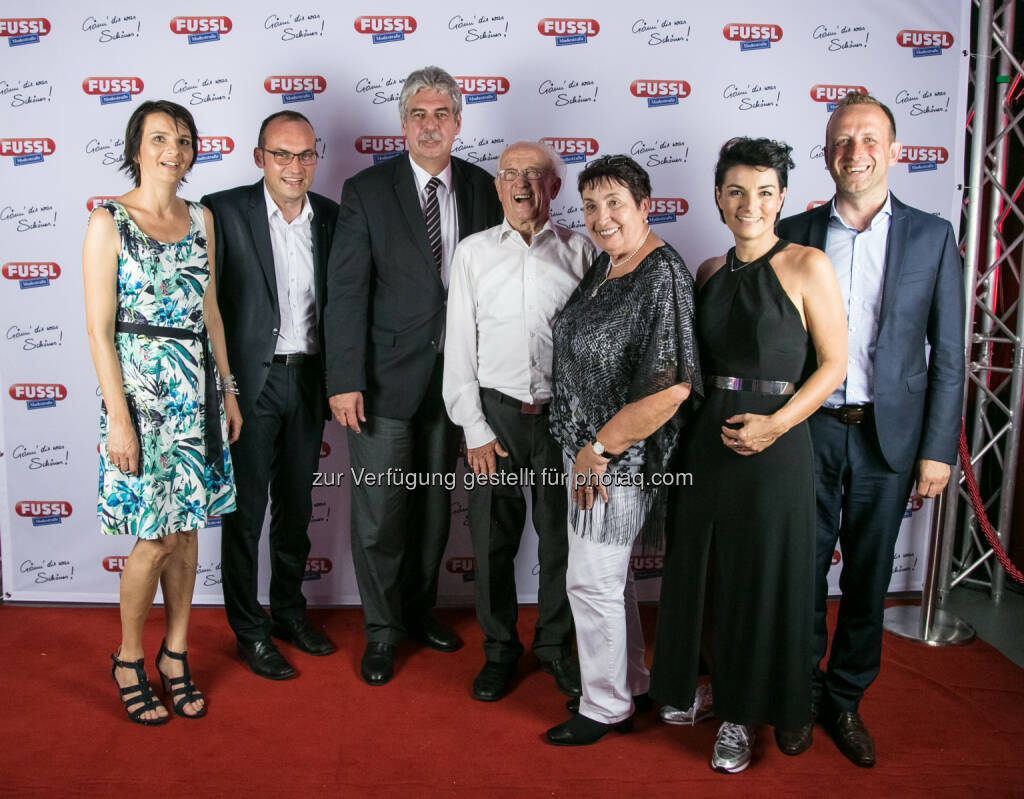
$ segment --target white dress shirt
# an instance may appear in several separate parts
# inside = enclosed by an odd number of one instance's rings
[[[450,419],[463,428],[468,448],[480,447],[496,437],[484,418],[479,389],[490,388],[526,403],[540,403],[551,398],[552,326],[556,317],[595,258],[596,250],[589,238],[548,221],[527,246],[521,235],[506,222],[463,239],[456,249],[452,262],[447,314],[447,339],[444,365],[443,396]]]
[[[887,241],[891,218],[891,201],[889,197],[865,230],[859,231],[847,225],[838,212],[833,198],[827,233],[825,251],[832,264],[840,284],[848,321],[848,366],[846,379],[826,400],[825,405],[864,404],[873,402],[873,362],[877,340],[878,323],[882,297]]]
[[[308,198],[304,199],[303,209],[292,222],[286,222],[279,208],[270,195],[264,182],[264,190],[273,255],[280,319],[278,339],[275,348],[275,354],[292,354],[297,353],[316,354],[318,350],[313,245],[311,224],[313,213]]]
[[[451,161],[437,176],[441,183],[436,190],[436,196],[438,201],[442,243],[441,281],[446,289],[449,285],[452,257],[458,241],[458,221],[457,204],[453,191]],[[425,211],[427,199],[426,184],[433,176],[421,167],[410,156],[409,160],[416,180],[421,210]]]

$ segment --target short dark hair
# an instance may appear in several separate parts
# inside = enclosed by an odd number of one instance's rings
[[[137,159],[140,150],[142,135],[145,119],[150,115],[160,113],[168,114],[177,124],[187,128],[192,140],[192,162],[189,166],[189,172],[194,164],[198,143],[198,133],[193,116],[186,108],[174,102],[163,100],[152,100],[141,103],[132,114],[126,126],[123,160],[119,169],[130,176],[135,186],[139,187],[141,175]]]
[[[896,141],[896,128],[894,116],[891,110],[883,103],[871,95],[854,92],[848,92],[845,96],[839,99],[833,112],[833,116],[839,109],[856,105],[873,105],[880,108],[887,117],[889,124],[891,141]]]
[[[629,190],[637,207],[645,199],[651,197],[651,185],[649,175],[638,163],[627,155],[605,155],[592,161],[578,174],[578,189],[580,193],[601,183],[607,181],[621,184]]]
[[[266,140],[266,129],[275,120],[282,119],[287,121],[304,122],[313,128],[312,124],[307,117],[297,111],[291,110],[283,110],[274,113],[265,118],[261,124],[259,131],[258,138],[257,147],[263,148]]]
[[[762,169],[775,169],[780,189],[786,189],[788,184],[788,170],[795,167],[791,154],[793,148],[784,142],[779,142],[766,138],[734,137],[726,142],[721,148],[715,170],[715,188],[721,189],[729,169],[736,166],[746,166]],[[719,207],[720,219],[724,222],[724,215]]]

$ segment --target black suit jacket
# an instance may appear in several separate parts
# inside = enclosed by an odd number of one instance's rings
[[[363,392],[366,413],[397,419],[411,419],[424,399],[436,359],[436,347],[445,319],[446,294],[429,245],[415,180],[408,154],[369,167],[344,182],[336,231],[328,266],[328,300],[325,311],[327,396],[357,391]],[[499,223],[503,217],[491,175],[481,168],[452,157],[452,185],[457,200],[459,239]]]
[[[239,406],[244,419],[263,389],[275,350],[280,322],[279,300],[263,184],[262,179],[256,183],[211,194],[202,198],[202,203],[212,211],[215,222],[215,268],[218,302],[224,324],[228,358],[239,387]],[[313,210],[312,233],[318,332],[321,355],[325,352],[323,329],[323,311],[326,295],[326,266],[339,208],[334,201],[309,191],[306,198]],[[322,390],[325,400],[317,412],[327,415],[326,396]]]
[[[947,221],[909,206],[890,194],[892,213],[889,231],[875,354],[873,365],[874,414],[879,446],[888,466],[897,471],[908,470],[918,458],[954,463],[959,439],[965,369],[963,268],[952,227]],[[825,249],[831,202],[779,222],[779,236],[797,243]],[[931,345],[930,359],[925,359],[925,342]]]

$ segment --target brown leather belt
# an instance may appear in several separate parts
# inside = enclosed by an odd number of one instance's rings
[[[873,410],[873,405],[869,403],[867,404],[853,405],[845,405],[834,407],[822,406],[818,411],[833,417],[845,424],[859,424],[867,420],[872,416]]]
[[[504,394],[496,390],[488,388],[482,388],[481,392],[486,393],[493,399],[501,404],[515,407],[519,409],[520,413],[528,415],[538,415],[548,412],[549,399],[538,403],[530,403],[524,402]]]

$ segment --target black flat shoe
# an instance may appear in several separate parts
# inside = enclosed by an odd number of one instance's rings
[[[454,652],[460,649],[463,645],[461,638],[450,628],[428,614],[417,620],[407,622],[406,629],[410,638],[430,648],[444,652]]]
[[[503,662],[487,661],[474,680],[472,687],[472,695],[475,700],[491,702],[498,701],[507,694],[517,667],[517,662]]]
[[[547,741],[553,745],[566,746],[583,746],[595,743],[611,730],[624,734],[631,732],[633,728],[633,717],[613,724],[607,724],[593,720],[578,714],[574,714],[568,720],[546,731]]]
[[[293,668],[269,639],[254,641],[247,641],[239,639],[237,643],[237,650],[240,657],[256,675],[269,679],[278,680],[288,679],[294,676],[295,672]]]
[[[271,628],[271,635],[292,644],[304,653],[316,656],[323,656],[331,654],[336,651],[335,645],[322,631],[310,625],[304,620],[296,621],[275,621]]]
[[[395,646],[382,642],[368,642],[361,663],[361,676],[366,683],[373,686],[383,685],[392,679],[394,672],[394,656]]]
[[[540,668],[543,672],[550,674],[554,677],[556,686],[562,694],[572,697],[578,697],[582,694],[581,683],[581,678],[578,664],[570,658],[559,658],[551,661],[541,661]]]

